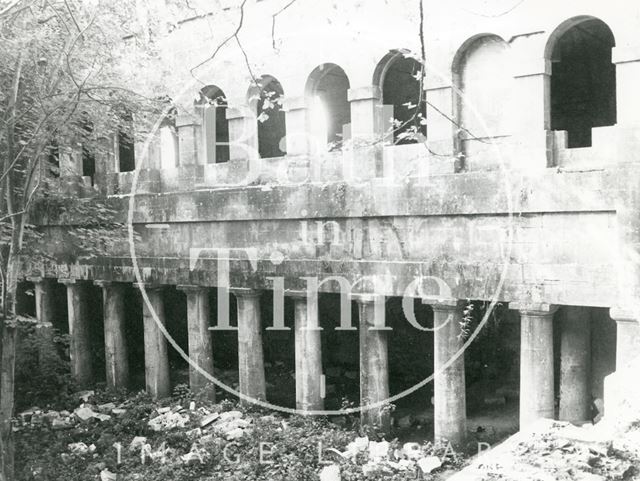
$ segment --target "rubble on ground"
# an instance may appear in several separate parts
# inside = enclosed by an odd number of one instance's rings
[[[453,481],[488,481],[496,479],[523,480],[566,480],[595,481],[614,480],[635,481],[640,480],[640,423],[633,425],[625,432],[618,431],[605,422],[595,425],[589,424],[579,427],[567,423],[549,420],[540,420],[527,429],[518,433],[487,453],[479,457],[466,468],[449,479]]]

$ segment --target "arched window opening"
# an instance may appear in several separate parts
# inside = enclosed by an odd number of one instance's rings
[[[616,77],[615,66],[612,62],[612,49],[615,45],[614,35],[605,23],[597,19],[587,19],[571,27],[555,40],[551,56],[552,63],[551,90],[550,94],[551,106],[551,129],[567,131],[569,148],[590,147],[592,143],[592,128],[616,124]]]
[[[421,90],[422,86],[421,78],[423,74],[423,67],[421,63],[407,54],[397,53],[390,60],[384,73],[382,84],[382,95],[386,118],[388,113],[392,113],[392,125],[393,137],[389,136],[389,140],[396,144],[407,144],[416,143],[425,138],[427,133],[426,122],[426,103],[424,94]]]
[[[341,148],[344,142],[350,138],[351,116],[350,105],[348,99],[348,92],[350,85],[347,75],[342,68],[334,64],[323,64],[315,69],[310,76],[307,85],[307,95],[310,99],[312,129],[316,137],[322,142],[327,142],[329,150],[337,150]]]
[[[501,38],[494,35],[486,35],[471,40],[461,48],[453,64],[454,81],[456,86],[455,111],[455,123],[458,127],[457,139],[459,152],[464,154],[465,162],[474,159],[486,168],[489,160],[486,156],[493,158],[496,154],[488,145],[499,145],[503,138],[509,137],[513,132],[514,116],[514,77],[511,67],[513,63],[510,59],[510,46]]]
[[[179,161],[178,146],[178,138],[176,126],[177,109],[172,108],[160,124],[159,132],[160,146],[160,155],[161,165],[163,169],[168,169],[176,167]]]
[[[228,121],[226,117],[227,104],[227,100],[223,91],[216,86],[211,85],[203,88],[200,93],[200,99],[198,103],[202,108],[206,163],[221,163],[229,161],[230,157],[229,140],[229,128]]]
[[[286,132],[285,113],[282,109],[283,98],[284,94],[281,84],[273,77],[264,76],[258,83],[257,105],[258,141],[258,147],[260,158],[267,158],[280,157],[286,155]]]
[[[92,185],[93,185],[96,168],[95,161],[94,143],[92,143],[93,127],[93,122],[87,120],[82,123],[80,130],[82,145],[82,176],[89,177]]]
[[[125,109],[120,115],[120,123],[116,138],[117,142],[118,166],[119,172],[130,172],[135,170],[135,149],[133,133],[134,129],[133,124],[133,115]]]

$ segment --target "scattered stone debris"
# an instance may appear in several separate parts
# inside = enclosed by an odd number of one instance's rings
[[[173,429],[186,427],[190,420],[189,416],[181,414],[177,412],[172,412],[169,407],[169,411],[165,411],[156,417],[150,420],[148,424],[153,431],[167,431]]]

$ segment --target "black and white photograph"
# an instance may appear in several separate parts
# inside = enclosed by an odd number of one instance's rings
[[[621,0],[0,0],[0,481],[640,481],[640,95],[640,2]]]

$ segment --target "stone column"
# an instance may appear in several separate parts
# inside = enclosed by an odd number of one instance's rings
[[[366,406],[389,399],[388,351],[387,332],[391,328],[383,328],[381,320],[376,319],[376,302],[381,302],[384,306],[384,297],[375,295],[357,294],[352,294],[351,298],[357,302],[359,315],[360,380],[360,404],[364,409],[361,414],[361,425],[366,426],[375,426],[384,431],[388,431],[390,427],[390,412],[385,405],[366,410]]]
[[[125,308],[124,304],[125,288],[123,284],[99,280],[93,282],[102,288],[103,296],[104,330],[106,371],[107,388],[116,390],[128,388],[129,378],[128,352],[126,340],[125,323]]]
[[[235,296],[237,300],[238,326],[238,351],[239,373],[239,389],[240,393],[252,399],[266,400],[266,392],[263,348],[262,341],[262,329],[260,305],[260,299],[261,291],[244,288],[235,288],[230,290]],[[251,400],[242,400],[246,403]]]
[[[210,308],[208,288],[199,286],[178,286],[178,289],[185,292],[187,300],[188,340],[189,357],[193,363],[213,377],[213,352],[211,334],[209,328]],[[192,365],[189,366],[189,374],[190,388],[195,393],[204,393],[210,401],[215,402],[215,386],[206,376]]]
[[[591,392],[590,388],[591,368],[591,310],[587,307],[563,306],[564,315],[561,321],[561,344],[560,399],[559,420],[579,424],[583,423],[591,418]]]
[[[633,312],[615,308],[610,309],[610,317],[616,321],[617,327],[616,366],[616,371],[629,368],[640,363],[640,323]]]
[[[145,375],[146,391],[155,399],[167,397],[171,394],[170,377],[167,344],[166,339],[157,322],[164,326],[165,322],[164,303],[161,286],[144,285],[144,291],[148,298],[148,303],[143,296],[142,302],[143,306],[144,338]],[[135,283],[136,287],[142,290],[143,286]],[[157,317],[157,321],[154,317],[153,312]]]
[[[610,317],[616,321],[617,325],[616,371],[605,378],[605,419],[610,423],[621,429],[625,429],[632,423],[637,421],[637,417],[640,410],[640,385],[637,381],[640,364],[640,324],[638,320],[638,313],[636,309],[610,308]]]
[[[555,413],[553,324],[553,315],[558,307],[547,304],[528,305],[511,303],[510,308],[520,311],[521,323],[520,398],[520,430],[540,418],[554,419]]]
[[[82,283],[73,279],[59,279],[59,282],[66,285],[67,291],[68,319],[69,325],[71,372],[74,379],[80,388],[85,388],[89,386],[93,383],[94,379],[92,364],[90,336],[90,326],[86,307],[86,286]]]
[[[40,277],[33,277],[27,279],[34,284],[35,296],[36,318],[41,325],[38,331],[38,334],[41,340],[41,344],[39,348],[39,360],[40,364],[46,361],[47,352],[54,352],[55,347],[54,342],[54,333],[52,324],[55,314],[54,303],[53,280]]]
[[[466,421],[466,396],[464,355],[461,351],[464,343],[462,336],[461,324],[463,317],[464,302],[453,299],[436,302],[423,300],[423,302],[431,305],[434,315],[434,391],[434,436],[436,440],[446,440],[456,446],[461,446],[465,442],[467,432]],[[458,353],[459,357],[455,358]]]
[[[324,409],[324,394],[322,390],[322,381],[323,371],[322,362],[321,329],[319,326],[317,297],[313,296],[308,300],[306,291],[300,292],[293,292],[289,291],[285,293],[294,298],[295,325],[295,354],[296,376],[296,409],[306,411],[320,410]]]

